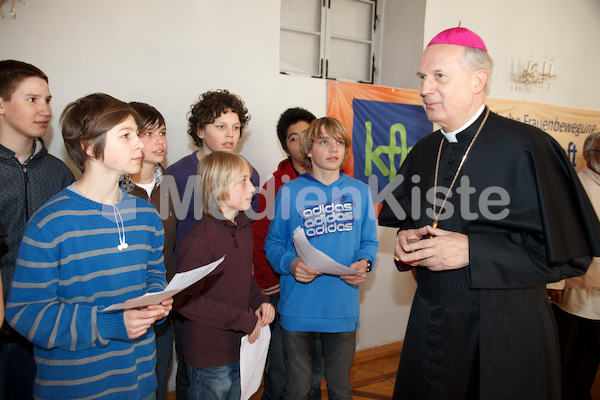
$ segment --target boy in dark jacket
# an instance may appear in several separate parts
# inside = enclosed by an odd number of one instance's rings
[[[51,96],[48,85],[48,77],[37,67],[20,61],[6,60],[0,62],[0,188],[0,220],[8,234],[4,247],[0,254],[0,261],[4,298],[8,295],[14,272],[17,255],[26,223],[39,207],[55,194],[74,181],[74,176],[63,162],[49,154],[42,139],[45,134],[52,116],[52,110],[50,104]],[[31,343],[4,323],[0,332],[0,399],[31,399],[35,370]]]

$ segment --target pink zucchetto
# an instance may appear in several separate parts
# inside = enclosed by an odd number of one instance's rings
[[[487,49],[482,39],[475,33],[468,29],[460,27],[460,23],[458,27],[448,29],[443,31],[437,35],[429,42],[428,46],[436,44],[451,44],[468,47],[478,48],[487,52]]]

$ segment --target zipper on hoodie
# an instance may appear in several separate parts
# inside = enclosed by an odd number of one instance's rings
[[[29,211],[28,190],[28,185],[29,181],[27,169],[27,165],[22,165],[22,168],[24,176],[24,184],[25,182],[24,188],[24,192],[25,200],[24,198],[25,209],[26,223],[29,219]]]
[[[39,141],[33,141],[33,147],[31,155],[21,164],[16,156],[15,159],[22,169],[24,178],[25,212],[25,222],[29,221],[30,216],[29,209],[29,196],[28,192],[29,182],[28,169],[27,171],[28,162],[34,158],[39,152],[43,147]]]

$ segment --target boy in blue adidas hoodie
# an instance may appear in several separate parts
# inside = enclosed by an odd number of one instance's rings
[[[281,187],[276,199],[275,214],[265,241],[265,250],[269,262],[276,272],[281,274],[279,310],[283,332],[284,356],[286,371],[286,399],[306,398],[311,386],[315,334],[321,332],[327,386],[330,399],[352,399],[349,376],[355,348],[356,330],[359,326],[359,286],[364,283],[374,261],[378,247],[375,216],[371,195],[367,185],[344,174],[340,170],[349,152],[351,139],[343,124],[335,118],[325,117],[311,123],[303,138],[302,146],[308,172]],[[336,261],[357,271],[355,275],[339,276],[322,274],[300,260],[293,243],[293,231],[302,226],[310,244]]]

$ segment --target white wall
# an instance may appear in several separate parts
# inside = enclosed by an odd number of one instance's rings
[[[0,59],[14,58],[36,64],[49,75],[55,115],[48,137],[50,152],[66,160],[58,125],[58,117],[67,103],[92,92],[102,91],[126,101],[136,100],[151,103],[163,113],[167,121],[169,145],[168,163],[172,163],[193,150],[187,135],[186,113],[199,94],[207,90],[225,88],[240,95],[253,115],[241,146],[241,153],[249,159],[261,174],[262,183],[268,178],[284,155],[276,139],[275,126],[280,113],[290,106],[303,106],[319,116],[326,114],[326,82],[322,80],[279,75],[278,69],[279,37],[279,0],[181,0],[175,1],[141,0],[46,0],[17,4],[17,20],[0,19]],[[460,20],[483,37],[496,63],[491,97],[520,99],[523,95],[510,90],[509,74],[515,62],[526,60],[532,52],[539,58],[547,54],[555,57],[558,80],[550,92],[532,93],[527,100],[563,106],[600,110],[600,75],[594,73],[600,63],[597,40],[600,35],[600,3],[596,0],[578,0],[567,2],[560,0],[508,0],[501,2],[490,0],[429,0],[426,7],[424,33],[417,30],[414,34],[426,43],[440,30],[457,25]],[[362,289],[361,323],[357,349],[362,349],[402,340],[415,287],[410,274],[396,273],[392,260],[394,230],[380,227],[380,251],[375,269]],[[385,22],[398,20],[387,14]],[[413,40],[412,36],[395,40]],[[397,5],[388,9],[399,12]]]
[[[592,110],[600,110],[600,77],[596,72],[600,63],[600,54],[598,42],[600,35],[600,0],[576,0],[567,2],[562,0],[508,0],[504,1],[488,0],[427,0],[425,23],[424,46],[441,30],[456,26],[462,20],[462,26],[473,30],[482,37],[495,64],[490,97],[504,99],[524,100],[533,102]],[[549,91],[524,93],[514,90],[514,85],[511,81],[511,74],[520,73],[523,65],[527,63],[532,53],[535,62],[542,63],[545,56],[556,58],[554,72],[558,78]]]
[[[426,2],[422,0],[404,0],[400,1],[388,0],[383,5],[384,13],[381,24],[383,29],[381,63],[377,81],[378,85],[418,90],[419,83],[415,73],[423,47],[424,16],[425,14]]]
[[[188,139],[186,113],[201,92],[221,88],[228,89],[244,98],[252,117],[241,148],[264,178],[273,171],[275,160],[284,157],[276,141],[274,128],[278,116],[287,106],[301,104],[318,115],[324,114],[326,109],[325,81],[306,79],[301,80],[278,75],[279,2],[271,0],[255,0],[248,2],[237,0],[185,0],[174,2],[151,0],[90,0],[85,2],[74,0],[55,0],[17,5],[18,20],[0,20],[0,57],[25,60],[38,66],[50,76],[50,87],[54,97],[52,103],[55,115],[51,132],[57,134],[50,147],[54,154],[62,151],[58,118],[65,105],[76,98],[97,91],[105,92],[126,101],[146,101],[158,108],[166,118],[170,145],[167,162],[172,163],[193,150]]]

